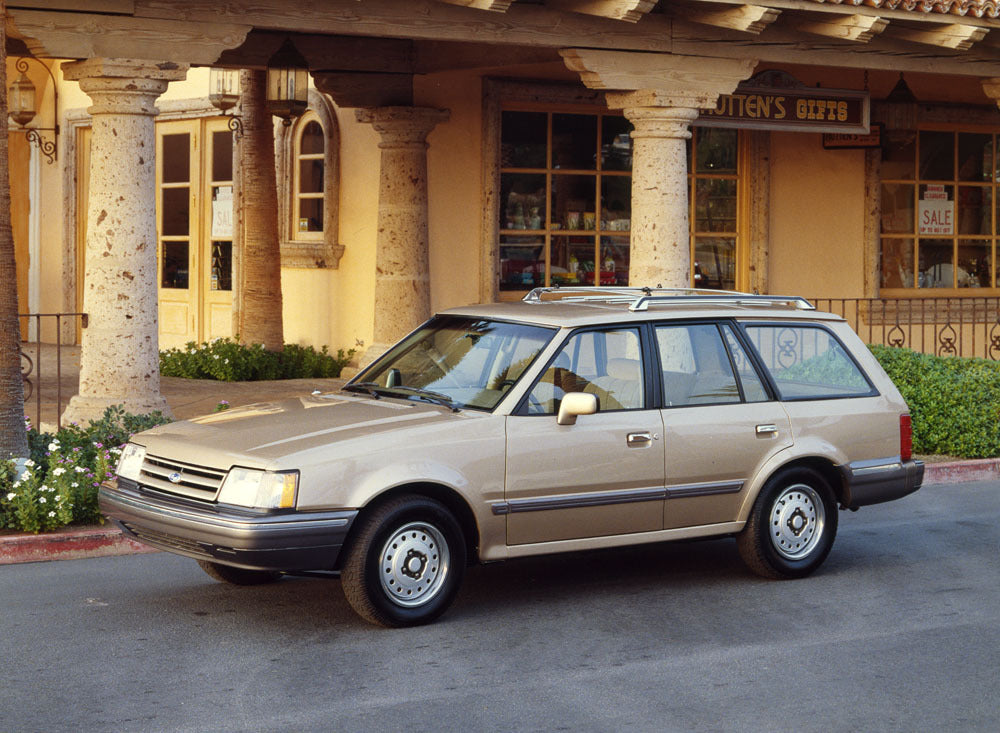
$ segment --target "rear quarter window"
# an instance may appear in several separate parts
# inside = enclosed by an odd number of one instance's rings
[[[796,324],[746,324],[744,329],[783,400],[836,398],[869,396],[876,393],[873,385],[838,339],[824,327]]]

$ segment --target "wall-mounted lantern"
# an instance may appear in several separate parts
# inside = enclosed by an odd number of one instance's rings
[[[57,121],[52,128],[27,127],[37,114],[37,102],[36,87],[27,75],[28,59],[21,57],[16,60],[15,68],[20,74],[8,90],[8,109],[10,118],[19,126],[13,130],[25,132],[28,142],[36,145],[50,164],[57,160],[57,144],[59,129]],[[46,70],[52,80],[54,119],[58,117],[57,91],[54,77],[50,68],[37,59],[31,58]],[[47,140],[41,136],[40,132],[53,132],[53,140]]]
[[[884,100],[876,105],[878,121],[883,124],[886,138],[893,144],[903,146],[908,144],[915,138],[918,124],[918,101],[901,72],[899,79],[894,87]]]
[[[266,104],[270,113],[282,119],[284,125],[289,126],[293,119],[304,113],[308,106],[308,64],[288,37],[282,45],[267,63],[267,81]]]
[[[236,69],[228,69],[212,67],[209,73],[209,100],[211,104],[225,115],[237,105],[240,95],[240,72]],[[229,116],[228,126],[237,138],[243,136],[242,120],[235,113]]]

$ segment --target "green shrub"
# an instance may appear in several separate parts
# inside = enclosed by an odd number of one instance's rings
[[[968,458],[1000,457],[1000,363],[978,358],[940,357],[915,352],[908,349],[880,346],[869,347],[898,388],[910,408],[913,428],[913,449],[915,453],[949,455]]]
[[[100,419],[90,422],[86,428],[73,424],[54,433],[41,433],[27,425],[30,456],[23,470],[18,472],[13,461],[0,461],[0,528],[29,532],[50,531],[70,523],[91,524],[102,521],[97,502],[98,485],[113,474],[121,447],[133,433],[170,421],[159,412],[143,415],[131,415],[120,406],[112,406],[107,409]]]
[[[177,348],[160,351],[160,374],[166,376],[224,381],[254,381],[284,379],[338,377],[356,351],[339,349],[336,356],[330,354],[326,345],[318,351],[311,346],[285,345],[280,352],[267,351],[261,344],[244,345],[227,338],[199,344],[188,342],[184,349]]]

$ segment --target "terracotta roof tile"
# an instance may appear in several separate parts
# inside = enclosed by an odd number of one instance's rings
[[[950,14],[964,16],[995,18],[1000,17],[1000,0],[812,0],[813,2],[842,5],[865,6],[870,8],[930,13]]]

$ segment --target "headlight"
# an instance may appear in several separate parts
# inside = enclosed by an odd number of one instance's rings
[[[142,467],[144,460],[146,451],[145,447],[132,443],[128,443],[123,447],[116,471],[117,476],[135,481],[139,481]]]
[[[294,508],[296,499],[298,479],[299,475],[297,471],[283,472],[264,471],[234,467],[228,473],[221,486],[218,498],[219,502],[254,508]]]

